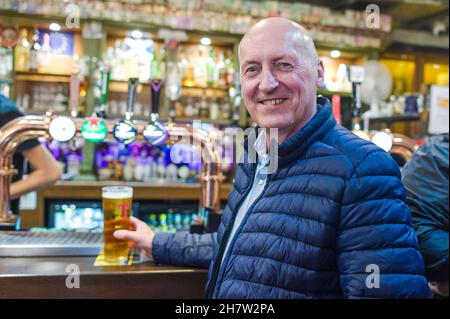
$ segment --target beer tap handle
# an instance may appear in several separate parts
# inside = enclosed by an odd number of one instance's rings
[[[349,79],[352,84],[353,93],[352,110],[352,130],[360,130],[361,126],[360,119],[362,106],[361,101],[361,84],[364,79],[364,67],[360,66],[349,66]]]
[[[100,109],[97,115],[103,118],[107,118],[107,101],[109,89],[110,75],[110,70],[108,65],[102,67],[100,74],[101,74],[101,104]]]
[[[72,73],[70,79],[70,95],[69,99],[70,113],[72,117],[76,118],[78,114],[79,99],[80,81],[78,74],[79,73]]]
[[[130,78],[128,82],[128,89],[127,106],[125,115],[125,119],[127,120],[131,120],[133,113],[136,96],[137,86],[138,82],[138,78]]]
[[[353,108],[352,112],[353,118],[352,129],[355,130],[359,130],[361,129],[361,125],[360,121],[362,105],[361,102],[361,83],[354,82],[352,85],[353,85]]]
[[[159,113],[160,100],[161,92],[163,81],[159,79],[151,79],[150,81],[151,93],[151,120],[155,122],[157,118]]]

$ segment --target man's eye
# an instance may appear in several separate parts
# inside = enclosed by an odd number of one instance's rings
[[[245,74],[251,74],[257,71],[257,68],[255,67],[250,67],[246,69]]]
[[[278,68],[279,69],[285,71],[291,70],[294,67],[289,63],[280,62],[280,64],[279,62],[277,66]]]

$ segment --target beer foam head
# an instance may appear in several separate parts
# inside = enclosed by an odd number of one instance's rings
[[[130,187],[104,187],[102,190],[102,196],[103,198],[114,199],[131,198],[133,194],[133,189]]]

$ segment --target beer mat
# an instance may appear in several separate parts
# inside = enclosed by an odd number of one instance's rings
[[[127,263],[125,264],[118,262],[110,262],[106,261],[104,256],[104,252],[102,251],[96,258],[95,263],[94,261],[94,266],[128,266],[132,265],[133,261],[133,253],[130,253],[129,256]]]

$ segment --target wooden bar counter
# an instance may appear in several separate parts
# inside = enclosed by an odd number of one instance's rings
[[[134,263],[130,266],[93,266],[96,257],[0,257],[0,299],[11,298],[131,298],[202,298],[203,292],[207,278],[207,270],[175,267],[174,266],[156,265],[150,262]],[[75,274],[71,265],[77,265],[80,274],[79,288],[67,288],[66,281],[73,284],[75,283],[72,277],[67,277]]]

